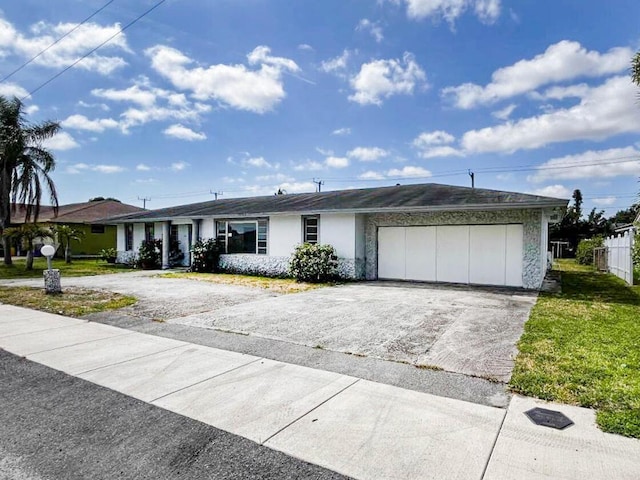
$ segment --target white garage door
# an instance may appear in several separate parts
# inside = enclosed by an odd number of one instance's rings
[[[523,227],[520,223],[511,225],[479,225],[400,227],[380,227],[378,231],[378,277],[382,279],[395,279],[510,286],[522,286]]]

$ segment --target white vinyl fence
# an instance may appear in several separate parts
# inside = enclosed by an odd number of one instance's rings
[[[607,262],[609,272],[619,277],[629,284],[633,286],[633,261],[632,254],[633,250],[634,234],[632,231],[626,231],[625,233],[605,239],[605,245],[607,248]]]

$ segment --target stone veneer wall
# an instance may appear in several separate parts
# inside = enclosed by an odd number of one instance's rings
[[[288,276],[289,257],[248,254],[224,254],[220,256],[219,267],[224,271],[276,277],[283,277]],[[364,278],[364,260],[339,258],[338,261],[338,274],[341,278],[350,279],[360,279]]]
[[[377,227],[392,226],[422,226],[478,224],[504,224],[523,223],[523,287],[529,289],[538,289],[542,282],[544,267],[541,263],[541,210],[527,210],[466,211],[411,213],[390,213],[370,214],[365,217],[366,280],[377,280]]]

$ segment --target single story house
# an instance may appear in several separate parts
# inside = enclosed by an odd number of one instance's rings
[[[188,265],[190,246],[195,239],[218,238],[226,252],[221,256],[220,265],[223,269],[275,275],[286,273],[289,259],[296,246],[302,242],[333,244],[339,257],[339,270],[342,277],[354,279],[391,279],[539,288],[546,272],[549,222],[559,220],[561,209],[567,206],[568,200],[525,194],[431,183],[310,193],[224,199],[147,211],[111,219],[117,226],[117,248],[121,262],[134,255],[144,238],[163,238],[163,267],[168,267],[168,238],[179,241]]]
[[[79,203],[60,205],[57,211],[51,206],[45,205],[41,206],[37,224],[47,227],[64,224],[84,233],[82,241],[72,241],[71,245],[72,255],[98,255],[101,249],[116,248],[116,225],[101,222],[102,219],[119,215],[137,213],[147,211],[139,207],[123,203],[113,199],[103,199]],[[16,205],[15,211],[12,215],[11,226],[17,226],[26,223],[26,209],[24,205]]]

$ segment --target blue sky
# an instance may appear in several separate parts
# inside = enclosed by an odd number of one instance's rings
[[[610,215],[634,202],[640,174],[640,101],[628,75],[631,56],[640,46],[640,2],[628,0],[610,2],[562,0],[326,0],[322,1],[246,0],[167,0],[142,20],[25,100],[29,120],[60,120],[64,131],[49,144],[59,163],[54,175],[61,203],[79,202],[95,196],[110,196],[141,206],[138,196],[150,198],[147,207],[154,208],[213,199],[211,192],[222,192],[223,198],[270,194],[281,188],[289,193],[314,191],[314,178],[324,181],[323,190],[425,182],[470,185],[469,169],[475,172],[476,186],[569,198],[574,188],[582,189],[587,210],[595,206]],[[103,5],[108,0],[23,0],[0,3],[0,77],[6,76]],[[25,96],[155,4],[156,0],[114,0],[92,19],[0,85],[0,94]]]

